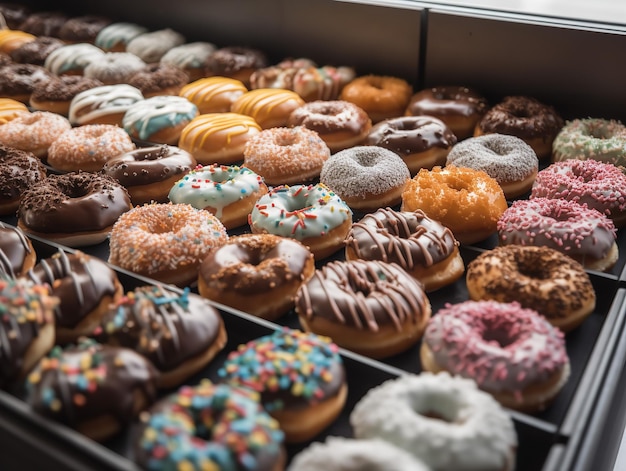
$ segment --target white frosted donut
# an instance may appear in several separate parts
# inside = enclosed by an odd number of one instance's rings
[[[144,99],[143,95],[139,89],[126,84],[116,84],[114,85],[105,85],[89,89],[79,93],[74,97],[70,103],[69,114],[69,120],[74,125],[80,125],[101,123],[108,124],[118,124],[118,122],[131,105]]]
[[[381,438],[413,454],[437,471],[451,470],[460,471],[470,470],[493,471],[510,470],[514,468],[517,438],[512,419],[490,394],[480,391],[472,380],[451,376],[446,372],[437,374],[425,373],[418,375],[407,375],[386,382],[368,392],[356,405],[350,418],[356,438]]]
[[[44,65],[46,69],[56,75],[71,74],[76,74],[81,75],[86,66],[93,61],[101,58],[106,54],[102,50],[92,44],[84,43],[64,45],[50,53],[46,58]]]
[[[109,25],[102,29],[95,38],[95,45],[105,51],[124,51],[128,42],[139,35],[149,32],[147,28],[134,23],[124,22],[117,22]]]

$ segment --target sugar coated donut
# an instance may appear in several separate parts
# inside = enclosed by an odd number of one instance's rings
[[[177,67],[185,71],[189,77],[187,81],[193,81],[202,78],[205,74],[206,62],[216,49],[215,45],[208,42],[198,41],[180,45],[173,48],[164,54],[160,61],[160,63]]]
[[[340,151],[333,155],[324,163],[320,175],[320,181],[332,189],[354,210],[370,211],[387,206],[394,206],[400,202],[402,193],[411,176],[408,168],[404,161],[395,153],[382,147],[374,146],[357,146]]]
[[[515,201],[502,215],[498,221],[497,227],[500,245],[523,245],[546,246],[562,252],[576,260],[587,269],[607,271],[618,261],[619,251],[616,241],[616,229],[611,219],[598,211],[576,202],[562,199],[534,198],[532,199]]]
[[[129,77],[127,84],[139,89],[146,98],[157,96],[170,95],[177,96],[184,85],[188,83],[189,77],[187,73],[178,67],[163,63],[152,63],[146,65],[143,69],[136,72]]]
[[[211,248],[224,244],[228,238],[226,230],[219,220],[207,211],[199,210],[187,204],[164,204],[137,206],[118,218],[113,227],[110,237],[110,249],[109,262],[122,268],[164,282],[184,286],[196,280],[198,267]]]
[[[345,404],[348,387],[346,381],[343,362],[338,352],[339,348],[328,338],[305,332],[285,328],[239,346],[236,351],[231,352],[218,373],[223,382],[239,387],[248,387],[260,394],[261,402],[266,410],[278,421],[287,443],[304,442],[316,436],[336,419]]]
[[[228,239],[227,243],[211,251],[202,263],[199,270],[198,291],[202,296],[217,302],[266,319],[274,320],[286,313],[294,306],[294,298],[301,285],[309,280],[315,270],[313,254],[302,244],[296,240],[271,234],[245,234]]]
[[[136,36],[129,41],[126,46],[126,52],[134,54],[142,59],[145,63],[154,63],[159,62],[163,55],[168,51],[174,47],[181,45],[185,42],[185,37],[181,34],[169,28],[165,28],[157,31],[152,31]]]
[[[72,172],[58,175],[52,174],[23,193],[17,213],[19,227],[27,233],[69,246],[76,247],[97,244],[106,239],[114,223],[120,215],[130,209],[131,203],[127,192],[116,180],[101,174],[82,172]]]
[[[406,350],[419,341],[431,315],[431,306],[421,284],[396,264],[377,261],[356,260],[352,261],[334,261],[317,270],[312,278],[300,288],[295,298],[296,312],[304,329],[331,338],[342,347],[373,358],[386,358]]]
[[[353,80],[344,87],[340,95],[340,99],[351,102],[360,107],[368,113],[373,123],[376,123],[382,120],[403,115],[411,97],[413,92],[411,85],[406,80],[396,77],[372,75],[365,75],[367,76],[358,77]]]
[[[596,296],[588,274],[578,262],[558,251],[547,247],[508,245],[497,247],[482,253],[468,264],[466,274],[466,282],[470,300],[492,300],[500,302],[512,302],[517,301],[525,308],[532,309],[543,315],[555,326],[566,332],[570,331],[579,325],[595,310]]]
[[[170,189],[168,197],[171,202],[189,204],[198,209],[208,210],[218,218],[227,229],[237,227],[247,223],[248,217],[257,200],[268,191],[267,187],[260,176],[248,168],[231,165],[227,166],[211,165],[204,167],[199,165],[176,182]]]
[[[32,41],[28,41],[10,52],[10,56],[13,61],[19,63],[25,63],[43,66],[48,55],[53,51],[66,44],[63,41],[57,38],[43,36],[39,36]]]
[[[292,128],[282,127],[263,130],[248,140],[244,147],[244,165],[262,176],[266,183],[272,185],[288,185],[307,182],[315,179],[319,176],[323,166],[330,156],[330,150],[324,141],[317,133],[302,126]]]
[[[0,97],[8,98],[28,104],[33,91],[43,83],[50,79],[53,76],[43,67],[31,64],[23,64],[11,63],[0,67]]]
[[[78,75],[62,75],[60,76],[51,78],[35,89],[31,95],[29,103],[32,109],[38,111],[47,111],[59,114],[67,117],[69,113],[70,104],[73,98],[78,94],[84,91],[104,85],[99,80],[88,78]]]
[[[182,386],[177,392],[166,397],[141,416],[139,424],[133,436],[137,437],[134,446],[136,460],[143,469],[180,469],[189,464],[199,469],[218,470],[280,471],[284,468],[285,454],[283,447],[284,434],[279,430],[277,422],[260,406],[258,393],[246,388],[237,388],[223,384],[213,384],[204,379],[198,386]]]
[[[158,388],[168,388],[175,387],[207,365],[226,344],[227,336],[220,314],[208,301],[186,289],[182,293],[156,285],[145,285],[128,292],[116,302],[111,304],[92,334],[93,338],[102,343],[130,348],[148,358],[160,373],[157,382]]]
[[[422,168],[432,169],[436,165],[444,165],[451,148],[456,144],[457,139],[450,129],[439,119],[426,116],[402,116],[384,120],[376,124],[371,130],[364,144],[384,147],[396,153],[403,159],[413,176]]]
[[[424,334],[420,354],[423,369],[432,372],[447,371],[451,374],[473,379],[480,389],[490,393],[505,407],[527,412],[535,412],[545,409],[558,394],[569,378],[570,366],[563,333],[534,310],[522,308],[518,302],[504,303],[493,301],[470,301],[454,304],[447,304],[432,317]]]
[[[373,213],[367,214],[357,222],[354,222],[345,240],[347,260],[378,260],[397,264],[422,283],[426,291],[433,291],[454,282],[464,273],[465,267],[458,249],[458,243],[450,230],[438,222],[427,217],[423,211],[401,212],[388,208],[382,208]]]
[[[45,179],[47,174],[46,169],[40,160],[33,154],[0,144],[0,215],[14,215],[22,198],[23,193]]]
[[[539,161],[533,149],[520,138],[514,136],[494,133],[474,138],[469,138],[453,147],[447,157],[446,164],[451,164],[460,167],[467,167],[484,171],[499,183],[507,199],[515,198],[530,191],[538,170]]]
[[[539,172],[532,187],[530,198],[542,197],[567,199],[586,205],[608,215],[617,227],[622,227],[626,222],[626,175],[617,167],[611,164],[593,160],[569,160],[554,163]]]
[[[7,98],[0,98],[0,125],[5,124],[11,120],[21,115],[21,114],[30,112],[24,103],[13,99]]]
[[[43,160],[47,157],[49,149],[56,140],[67,131],[71,129],[71,125],[67,118],[54,113],[41,111],[33,111],[35,112],[22,114],[4,125],[0,126],[0,142],[5,145],[31,153]]]
[[[94,41],[94,44],[101,49],[107,52],[125,52],[128,42],[141,34],[149,32],[146,27],[134,23],[124,22],[115,22],[106,26],[99,31]]]
[[[257,201],[249,217],[249,223],[253,233],[268,233],[293,238],[308,246],[317,261],[329,256],[341,248],[344,239],[352,223],[352,212],[343,200],[322,183],[313,185],[276,186]]]
[[[595,119],[577,119],[566,123],[554,140],[552,154],[554,162],[572,159],[582,160],[591,159],[611,163],[617,166],[626,166],[626,127],[620,122],[615,120]]]
[[[415,177],[408,182],[402,196],[402,211],[411,211],[421,209],[429,217],[451,229],[456,239],[463,244],[471,244],[484,239],[495,232],[498,219],[508,206],[503,192],[497,181],[483,171],[450,165],[443,168],[436,166],[431,170],[421,169]]]
[[[357,403],[350,416],[355,435],[359,439],[381,438],[418,457],[434,470],[483,471],[512,471],[515,466],[516,451],[518,443],[514,424],[510,416],[491,395],[478,389],[474,381],[445,373],[434,374],[423,373],[419,375],[407,375],[386,382],[372,389]]]
[[[79,43],[75,44],[69,44],[55,50],[48,55],[44,63],[45,68],[55,75],[62,75],[66,74],[75,75],[82,75],[85,68],[92,61],[97,60],[104,56],[105,52],[93,45],[88,43]]]
[[[5,224],[0,222],[0,279],[7,278],[14,278],[23,275],[35,265],[36,261],[36,253],[30,240],[19,228]]]
[[[268,63],[266,55],[260,50],[247,47],[235,46],[227,46],[219,49],[213,52],[206,61],[206,76],[221,76],[235,79],[241,81],[247,88],[250,83],[250,78],[253,72],[261,68],[266,67]]]
[[[242,82],[231,78],[214,76],[202,78],[191,82],[183,86],[178,95],[185,97],[197,106],[200,114],[217,113],[222,113],[229,112],[233,103],[248,90]]]
[[[296,93],[290,90],[276,89],[258,89],[248,91],[239,97],[231,106],[231,111],[233,112],[247,115],[251,117],[264,129],[276,127],[286,126],[289,117],[292,112],[299,107],[305,104],[304,100]]]
[[[97,79],[107,85],[126,83],[131,75],[142,69],[146,66],[145,62],[133,54],[124,52],[107,52],[101,57],[91,62],[84,68],[83,73],[85,77]]]
[[[131,105],[144,99],[142,92],[138,89],[126,84],[116,84],[114,85],[105,85],[88,89],[79,93],[71,100],[69,110],[69,119],[72,124],[81,126],[89,124],[104,124],[121,126],[123,117],[125,113]]]

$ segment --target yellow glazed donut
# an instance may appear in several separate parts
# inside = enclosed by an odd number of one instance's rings
[[[276,89],[258,89],[249,91],[241,96],[232,104],[231,109],[232,112],[243,114],[250,116],[264,129],[274,127],[287,126],[288,119],[291,113],[296,109],[305,104],[304,100],[296,93],[290,90]]]

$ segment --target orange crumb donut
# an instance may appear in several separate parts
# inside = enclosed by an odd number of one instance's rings
[[[22,114],[4,125],[0,126],[0,142],[8,146],[31,153],[44,160],[48,154],[49,149],[56,140],[67,131],[71,129],[71,123],[64,117],[55,113],[39,111]]]
[[[229,239],[226,230],[220,221],[208,211],[199,210],[187,204],[162,203],[137,206],[120,217],[114,225],[110,237],[110,248],[109,263],[143,276],[150,277],[162,282],[185,286],[196,280],[198,275],[198,268],[211,249],[224,244]]]
[[[197,106],[200,114],[229,112],[233,103],[241,96],[248,91],[245,85],[240,81],[235,79],[224,77],[215,76],[198,79],[182,87],[180,91],[179,95],[186,98]]]
[[[404,79],[389,76],[367,75],[366,76],[358,77],[346,85],[341,92],[340,99],[351,102],[365,110],[369,115],[373,123],[376,123],[385,119],[395,117],[402,116],[408,104],[413,92],[411,85]]]
[[[451,229],[456,239],[463,244],[470,244],[483,240],[496,231],[497,221],[508,206],[502,189],[496,180],[483,171],[450,165],[444,168],[437,166],[431,170],[423,169],[407,184],[402,195],[402,211],[423,210],[426,215]]]
[[[5,124],[15,118],[25,113],[29,113],[27,106],[23,103],[19,101],[13,99],[7,98],[0,98],[0,125]]]
[[[267,184],[273,185],[302,183],[313,180],[319,176],[323,166],[330,156],[330,150],[317,133],[302,126],[291,128],[282,127],[263,130],[247,142],[244,148],[244,165],[262,176]]]
[[[265,88],[248,91],[236,100],[231,107],[232,112],[243,114],[250,116],[264,129],[275,127],[287,126],[287,122],[290,115],[297,108],[304,105],[305,101],[296,93],[290,90],[278,89],[269,89]]]
[[[178,144],[180,148],[192,154],[199,163],[204,165],[215,164],[230,164],[243,161],[243,152],[246,144],[250,138],[260,133],[261,128],[255,120],[249,116],[237,113],[215,113],[201,114],[192,119],[182,130]]]

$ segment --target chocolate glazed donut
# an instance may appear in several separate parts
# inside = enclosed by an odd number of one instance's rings
[[[0,278],[7,277],[14,278],[23,274],[35,265],[36,258],[36,254],[30,241],[23,233],[20,229],[6,225],[0,222]]]

